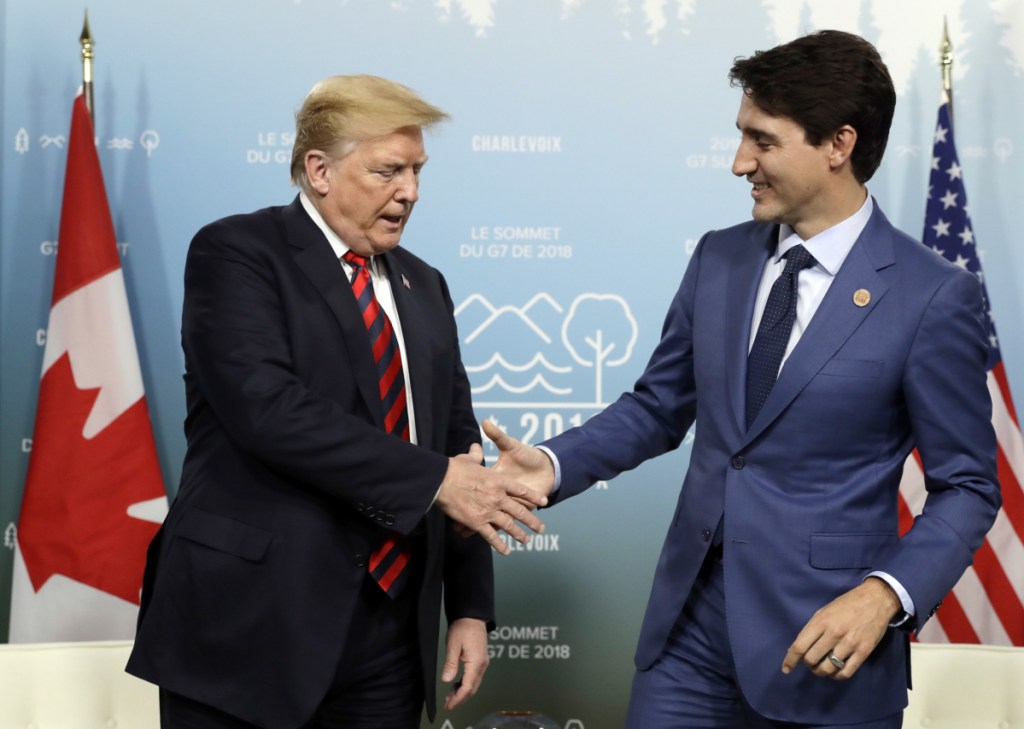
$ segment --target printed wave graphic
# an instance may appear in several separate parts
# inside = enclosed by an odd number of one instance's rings
[[[540,387],[555,395],[568,395],[572,393],[572,388],[558,388],[553,386],[545,380],[542,374],[538,374],[527,384],[523,386],[514,386],[509,384],[502,378],[500,374],[495,374],[485,385],[471,388],[471,393],[476,394],[481,394],[489,391],[497,387],[509,393],[520,395]]]
[[[539,351],[528,363],[520,365],[514,365],[510,363],[499,353],[495,353],[486,363],[479,365],[465,365],[466,371],[471,373],[482,372],[494,367],[499,366],[513,372],[524,372],[540,365],[552,373],[563,374],[571,372],[572,368],[568,366],[558,366],[549,362]]]

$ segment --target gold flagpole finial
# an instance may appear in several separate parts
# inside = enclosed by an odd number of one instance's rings
[[[942,74],[942,87],[948,101],[950,119],[952,124],[953,112],[953,96],[952,77],[953,55],[953,46],[950,40],[948,32],[948,25],[946,17],[944,15],[943,32],[943,38],[940,47],[940,66]]]
[[[93,102],[93,63],[94,53],[93,49],[94,43],[89,27],[88,17],[88,13],[86,8],[84,23],[80,38],[83,74],[83,89],[86,105],[90,113],[90,117],[94,119]]]

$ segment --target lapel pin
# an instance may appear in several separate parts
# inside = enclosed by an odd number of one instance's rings
[[[411,292],[411,286],[409,281],[406,276],[402,273],[401,278],[402,282],[406,289],[410,290]]]
[[[871,295],[869,291],[865,289],[859,289],[853,293],[853,301],[857,307],[865,307],[870,303]]]

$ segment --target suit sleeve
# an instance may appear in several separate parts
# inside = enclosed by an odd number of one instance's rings
[[[392,529],[407,534],[428,510],[447,468],[447,458],[388,435],[347,411],[338,401],[313,391],[291,355],[289,328],[303,324],[288,314],[286,302],[317,295],[288,277],[282,255],[266,242],[267,233],[244,233],[223,222],[204,227],[193,240],[186,263],[182,339],[187,364],[186,379],[193,378],[206,404],[235,447],[281,474],[297,486],[314,489],[359,511],[364,502],[393,516]],[[339,366],[338,378],[347,375]]]
[[[562,477],[560,486],[551,499],[551,504],[581,492],[597,481],[610,479],[678,446],[695,419],[697,403],[693,353],[693,309],[702,253],[709,234],[705,234],[697,246],[666,316],[660,339],[644,371],[631,392],[623,393],[617,401],[582,425],[543,443],[558,458]]]
[[[917,607],[916,628],[924,624],[971,563],[1001,505],[996,462],[997,447],[991,421],[991,402],[987,387],[986,363],[988,348],[983,323],[983,305],[980,287],[972,275],[958,272],[940,286],[924,312],[905,366],[904,390],[914,441],[922,462],[927,493],[923,511],[895,549],[878,568],[894,576],[905,588]]]

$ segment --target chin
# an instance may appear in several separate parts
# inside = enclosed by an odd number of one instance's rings
[[[752,218],[756,221],[770,223],[781,223],[780,216],[778,212],[762,206],[755,205],[752,210]]]

